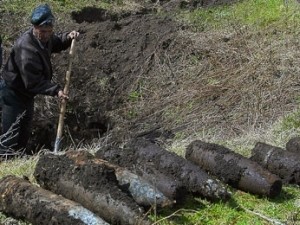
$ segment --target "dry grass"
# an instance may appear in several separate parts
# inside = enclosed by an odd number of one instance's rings
[[[216,132],[223,140],[229,138],[244,134],[250,130],[265,128],[286,114],[294,110],[297,106],[297,100],[300,87],[298,83],[299,66],[299,47],[297,33],[292,32],[296,27],[292,28],[287,32],[274,27],[261,31],[256,31],[246,27],[235,30],[201,33],[183,32],[174,43],[180,51],[170,52],[166,55],[156,54],[154,69],[156,76],[149,78],[141,77],[137,84],[144,83],[140,91],[141,96],[137,102],[132,102],[124,111],[136,111],[138,115],[136,121],[145,121],[156,117],[167,128],[177,133],[184,132],[186,136],[194,135],[204,130]],[[138,89],[134,85],[133,90]]]

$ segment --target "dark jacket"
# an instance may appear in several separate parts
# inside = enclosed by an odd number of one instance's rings
[[[8,60],[3,70],[3,78],[7,86],[19,93],[27,97],[33,97],[38,94],[48,95],[53,96],[57,95],[59,90],[61,89],[59,85],[51,82],[52,76],[53,76],[50,58],[51,58],[51,53],[56,53],[67,49],[71,44],[71,39],[67,39],[67,33],[59,35],[53,35],[45,48],[42,48],[41,43],[33,36],[33,27],[27,31],[18,39],[13,47]]]
[[[2,65],[2,39],[0,35],[0,69]]]

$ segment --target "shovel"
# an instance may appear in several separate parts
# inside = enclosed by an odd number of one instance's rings
[[[59,148],[60,143],[62,139],[63,130],[64,122],[64,118],[66,110],[67,99],[63,98],[61,103],[59,119],[58,124],[57,132],[54,149],[54,153],[57,153]],[[69,93],[70,79],[72,67],[72,64],[75,52],[75,39],[72,39],[71,48],[70,47],[69,57],[70,55],[68,69],[66,73],[64,90],[63,91],[67,96]]]

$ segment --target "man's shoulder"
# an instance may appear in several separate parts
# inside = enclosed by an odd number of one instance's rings
[[[15,47],[18,47],[27,46],[27,47],[35,45],[34,42],[33,36],[32,33],[32,29],[30,29],[25,32],[17,39],[15,43]]]

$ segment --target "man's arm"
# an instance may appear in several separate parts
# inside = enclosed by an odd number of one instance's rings
[[[63,50],[65,50],[71,46],[72,39],[74,39],[78,38],[79,34],[80,33],[76,31],[72,31],[68,33],[62,33],[53,35],[52,44],[53,44],[52,53],[57,53]]]

